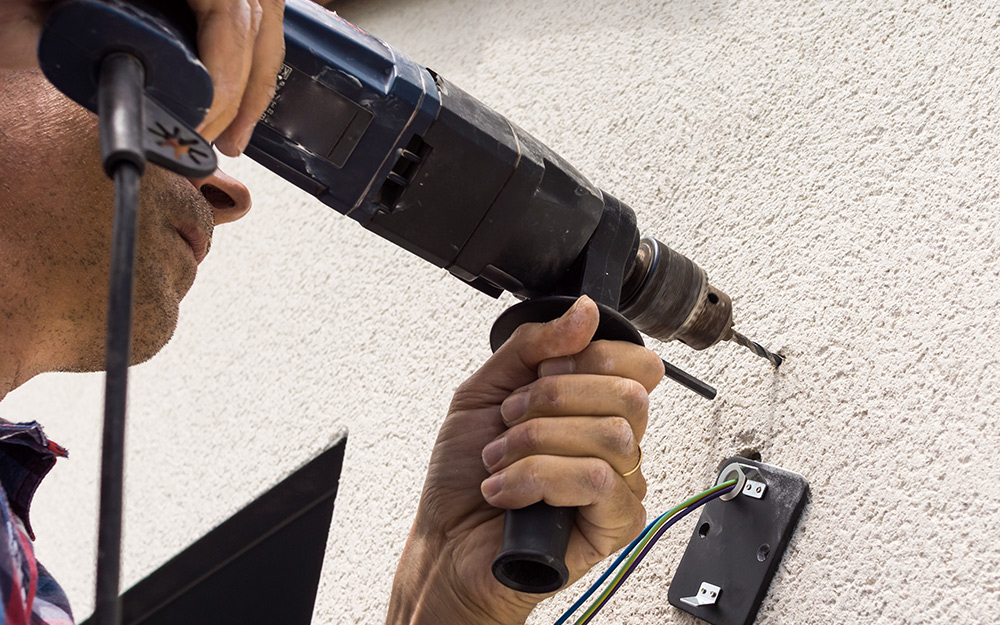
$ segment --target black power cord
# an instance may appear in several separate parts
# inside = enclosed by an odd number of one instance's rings
[[[114,53],[105,58],[101,65],[98,94],[98,108],[102,162],[106,173],[114,182],[114,207],[107,319],[105,404],[102,449],[98,544],[94,621],[98,625],[119,625],[121,618],[119,595],[124,477],[124,450],[128,373],[130,363],[135,254],[139,201],[139,185],[146,161],[143,143],[144,121],[144,71],[140,62],[128,53]]]

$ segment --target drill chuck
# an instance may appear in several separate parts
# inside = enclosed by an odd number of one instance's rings
[[[655,239],[647,237],[641,239],[634,264],[623,285],[620,312],[641,331],[651,337],[664,341],[676,339],[697,350],[704,349],[730,337],[732,325],[732,302],[728,295],[709,284],[706,272],[691,260]]]

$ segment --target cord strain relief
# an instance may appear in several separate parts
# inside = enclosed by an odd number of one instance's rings
[[[99,134],[102,163],[107,175],[113,178],[115,171],[122,162],[128,162],[135,166],[141,174],[145,170],[146,159],[143,139],[144,127],[144,70],[139,60],[131,54],[119,52],[110,54],[102,61],[98,89]]]

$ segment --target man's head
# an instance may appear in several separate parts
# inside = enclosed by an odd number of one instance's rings
[[[96,117],[62,96],[36,71],[0,72],[0,267],[0,366],[0,395],[39,372],[51,370],[85,371],[102,369],[103,362],[113,189],[100,166]],[[210,244],[213,225],[240,218],[249,208],[249,192],[239,182],[220,174],[204,180],[190,181],[150,165],[142,179],[137,250],[133,350],[133,363],[147,360],[167,343],[176,325],[179,303],[193,283],[197,266]],[[4,378],[13,375],[12,385],[4,389]]]

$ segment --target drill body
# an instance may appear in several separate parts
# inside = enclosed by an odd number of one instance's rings
[[[522,297],[553,293],[594,234],[605,208],[605,195],[554,152],[451,83],[330,12],[310,3],[291,1],[285,10],[286,54],[274,100],[259,123],[246,154],[374,232],[494,296],[505,290]],[[634,231],[620,257],[634,256],[638,235]]]
[[[275,97],[255,129],[246,155],[365,227],[495,297],[507,290],[520,298],[585,294],[625,315],[640,330],[661,340],[678,339],[699,350],[733,335],[730,298],[709,285],[703,269],[654,239],[640,239],[633,210],[599,189],[551,149],[450,82],[357,27],[308,0],[287,0],[284,21],[286,56],[279,73]],[[134,55],[146,66],[147,98],[193,127],[211,103],[211,80],[194,52],[195,22],[183,3],[170,0],[66,0],[50,13],[39,46],[40,66],[54,84],[79,103],[95,111],[99,61],[116,51]]]

